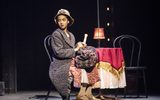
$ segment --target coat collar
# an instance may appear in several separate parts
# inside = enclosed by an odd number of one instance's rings
[[[64,39],[66,43],[72,47],[74,47],[75,43],[75,39],[72,33],[68,31],[68,33],[70,36],[70,38],[67,37],[65,32],[58,28],[57,31],[61,34]]]

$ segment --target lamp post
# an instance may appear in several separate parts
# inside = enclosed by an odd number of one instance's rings
[[[99,11],[99,0],[97,0],[97,21],[98,27],[94,29],[94,35],[93,39],[97,39],[98,41],[98,47],[100,47],[100,43],[101,39],[105,39],[104,32],[104,28],[100,28],[100,24]]]

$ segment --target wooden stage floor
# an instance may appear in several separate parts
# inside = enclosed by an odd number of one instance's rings
[[[47,93],[47,91],[21,91],[21,92],[6,94],[8,93],[4,94],[6,95],[0,96],[0,100],[45,100],[45,98],[44,98]],[[123,98],[122,96],[118,96],[118,100],[160,100],[160,95],[149,95],[148,98],[143,97],[139,98]],[[49,97],[48,100],[62,100],[58,94],[57,92],[51,92]],[[70,98],[70,100],[76,100],[76,96],[77,92],[72,92]],[[109,96],[113,97],[113,95],[109,95]],[[109,100],[111,99],[107,99],[105,100]]]

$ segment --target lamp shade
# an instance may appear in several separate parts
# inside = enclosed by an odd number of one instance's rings
[[[94,31],[94,35],[93,39],[105,39],[104,32],[104,28],[95,28]]]

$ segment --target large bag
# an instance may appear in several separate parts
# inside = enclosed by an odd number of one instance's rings
[[[75,58],[75,65],[77,68],[81,68],[86,69],[95,67],[96,64],[98,60],[98,55],[97,57],[96,49],[94,47],[90,46],[86,46],[85,48],[81,48],[77,53],[77,56]]]

